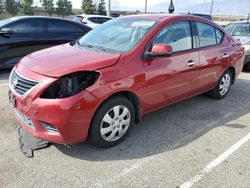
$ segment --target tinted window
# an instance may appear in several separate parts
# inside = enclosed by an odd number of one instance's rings
[[[162,43],[167,44],[172,46],[173,52],[176,52],[185,50],[192,49],[192,41],[190,25],[189,21],[182,21],[175,23],[168,26],[161,31],[158,35],[153,42],[153,44],[160,43]]]
[[[77,26],[73,24],[68,22],[58,21],[48,21],[48,31],[51,32],[82,32],[82,29],[81,29]]]
[[[9,19],[3,19],[5,20],[0,20],[0,27],[2,27],[11,22],[13,20]]]
[[[215,28],[212,26],[204,23],[198,22],[197,21],[197,26],[199,39],[200,47],[211,46],[211,45],[215,45],[217,44],[216,39],[215,32]]]
[[[8,26],[8,28],[11,28],[14,32],[15,33],[40,33],[44,32],[44,31],[45,26],[44,21],[40,20],[31,19],[33,20],[22,21],[14,23]]]
[[[96,18],[95,22],[96,20],[96,23],[101,24],[106,22],[110,20],[110,18],[106,18],[98,17],[100,18]]]
[[[218,29],[215,29],[216,35],[216,40],[217,44],[221,43],[222,39],[223,39],[224,33]]]
[[[85,18],[81,16],[77,16],[73,18],[73,21],[79,22],[83,19]]]
[[[97,21],[95,17],[90,17],[92,18],[88,18],[88,20],[94,23],[97,23]]]

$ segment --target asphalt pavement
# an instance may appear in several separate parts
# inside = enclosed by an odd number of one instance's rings
[[[17,123],[12,114],[7,95],[8,89],[8,79],[9,71],[0,71],[0,188],[19,187],[23,188],[30,187],[80,187],[105,187],[110,188],[141,187],[186,188],[191,187],[212,188],[216,187],[235,188],[250,188],[250,73],[243,72],[232,87],[227,97],[222,100],[214,100],[205,95],[201,95],[152,113],[144,117],[141,123],[134,126],[128,138],[118,146],[108,149],[96,148],[87,143],[72,145],[53,145],[45,149],[35,151],[35,157],[30,159],[23,156],[18,146]]]

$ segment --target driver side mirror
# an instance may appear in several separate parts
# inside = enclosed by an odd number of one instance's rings
[[[8,28],[4,28],[0,30],[0,34],[4,34],[2,35],[9,34],[13,34],[14,33],[13,29]]]
[[[167,56],[171,56],[173,52],[172,48],[171,46],[166,44],[162,44],[158,43],[159,44],[155,44],[152,48],[151,52],[147,54],[148,56],[152,57]]]

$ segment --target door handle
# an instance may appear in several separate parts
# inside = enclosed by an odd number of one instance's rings
[[[189,61],[186,65],[190,67],[194,66],[194,65],[197,63],[193,61]]]
[[[223,58],[228,58],[229,56],[229,54],[225,54],[224,53]]]

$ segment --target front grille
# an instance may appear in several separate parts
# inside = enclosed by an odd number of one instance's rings
[[[13,90],[19,95],[23,95],[32,88],[38,84],[38,82],[25,78],[17,73],[16,70],[14,70],[11,77],[11,81],[10,83]]]

